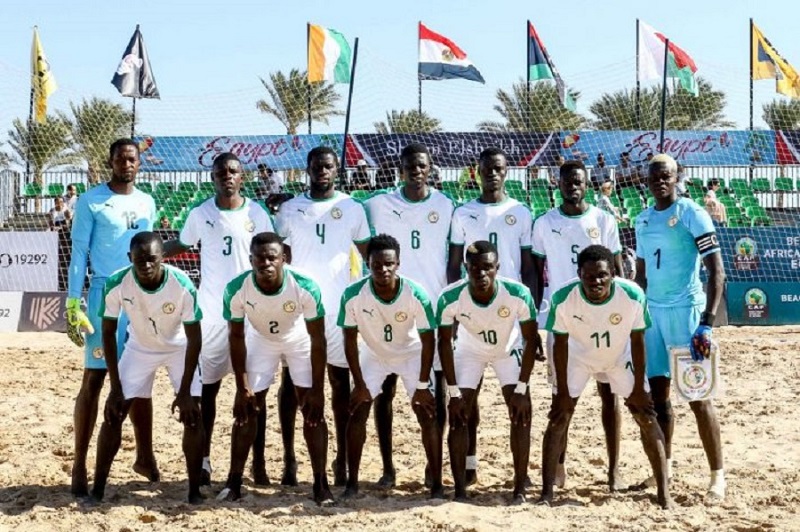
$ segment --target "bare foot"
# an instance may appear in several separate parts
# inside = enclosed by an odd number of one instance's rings
[[[331,466],[333,472],[334,480],[334,486],[345,486],[347,482],[346,462],[343,460],[334,459]]]
[[[336,505],[336,501],[333,495],[327,487],[323,488],[314,490],[314,500],[319,506],[324,507],[332,507]]]
[[[385,471],[377,483],[377,486],[384,489],[394,488],[396,484],[396,470],[392,469],[388,471]]]
[[[357,497],[359,493],[359,487],[356,485],[348,485],[342,495],[342,499],[353,499]]]
[[[263,464],[258,466],[253,466],[251,469],[251,473],[253,480],[254,484],[260,486],[269,486],[271,483]]]
[[[217,496],[216,499],[218,501],[226,501],[230,502],[238,500],[241,498],[241,492],[240,488],[231,488],[226,486]]]
[[[662,509],[666,510],[670,510],[676,507],[674,502],[670,496],[664,497],[658,497],[657,503]]]
[[[477,484],[478,480],[477,474],[477,470],[473,469],[467,469],[466,472],[466,486],[470,486],[476,484]]]
[[[624,485],[624,482],[619,474],[619,472],[615,470],[616,471],[609,471],[608,476],[608,484],[610,492],[614,493],[625,489],[627,486]]]
[[[440,484],[437,486],[432,486],[430,492],[429,499],[445,499],[444,487]]]
[[[515,505],[513,506],[525,504],[527,502],[527,498],[525,494],[523,493],[514,493],[511,501],[511,505]]]
[[[70,493],[76,497],[85,497],[89,495],[86,467],[80,468],[73,467],[72,471],[71,488]]]
[[[297,464],[296,460],[284,461],[284,467],[283,474],[281,480],[281,485],[288,486],[298,486],[297,475]]]
[[[202,503],[206,498],[199,490],[194,490],[189,492],[188,496],[188,500],[189,504],[193,504],[194,505]]]
[[[151,482],[160,482],[160,472],[155,461],[151,463],[145,463],[137,461],[133,464],[132,468],[134,472],[146,478]]]
[[[454,494],[454,501],[459,502],[468,502],[468,498],[466,490],[464,490],[456,489],[456,490]]]

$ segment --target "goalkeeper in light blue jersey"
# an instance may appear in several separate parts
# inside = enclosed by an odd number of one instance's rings
[[[86,472],[86,455],[97,415],[98,401],[106,373],[106,367],[102,345],[101,322],[98,313],[102,300],[105,281],[112,273],[130,264],[127,254],[132,237],[139,232],[151,230],[157,212],[152,197],[136,189],[134,183],[139,167],[139,148],[132,139],[120,139],[111,144],[109,162],[112,173],[111,181],[96,186],[79,197],[75,210],[72,228],[72,254],[69,270],[67,310],[68,336],[75,344],[85,348],[85,368],[74,412],[75,458],[72,471],[71,492],[77,496],[88,496],[88,486]],[[137,441],[137,459],[133,469],[153,481],[158,479],[159,475],[152,449],[152,404],[150,400],[142,400],[130,410]],[[89,262],[91,266],[91,279],[86,314],[82,311],[80,301]],[[118,355],[122,352],[128,320],[124,316],[118,321]]]
[[[725,275],[717,236],[710,217],[703,207],[686,198],[678,198],[676,193],[677,165],[673,158],[661,153],[649,162],[648,185],[656,203],[635,219],[637,267],[636,280],[645,290],[653,324],[645,333],[647,375],[659,424],[665,436],[668,478],[671,476],[671,443],[674,426],[673,412],[669,398],[670,380],[669,347],[688,345],[695,361],[710,356],[712,329],[716,312],[721,300],[725,281]],[[711,400],[690,402],[690,406],[696,418],[701,439],[711,471],[711,479],[707,494],[709,498],[724,499],[726,486],[724,475],[719,423]],[[701,261],[708,271],[708,291],[704,294],[699,275]]]

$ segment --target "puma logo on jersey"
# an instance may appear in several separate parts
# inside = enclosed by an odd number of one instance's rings
[[[478,215],[472,214],[467,215],[472,219],[477,221],[478,219]]]
[[[374,314],[374,309],[366,310],[368,309],[362,309],[363,314],[364,313],[366,313],[371,316],[369,317],[374,317],[373,312]]]
[[[255,310],[255,305],[257,304],[247,301],[246,300],[246,305]]]
[[[561,234],[562,229],[557,229],[559,230],[553,229],[551,228],[552,233],[555,233],[559,235],[559,236],[563,236]]]
[[[306,214],[305,210],[303,209],[299,209],[298,207],[297,212],[298,212],[305,216]]]
[[[206,220],[205,223],[211,227],[213,229],[215,225],[215,222],[210,220]]]
[[[402,211],[392,210],[392,213],[396,215],[399,219],[401,219]]]
[[[156,335],[158,335],[158,331],[156,322],[155,321],[152,317],[148,317],[148,319],[151,323],[153,327],[155,336]]]
[[[466,313],[460,313],[459,317],[463,317],[471,320],[471,315]]]
[[[582,322],[584,322],[584,320],[582,316],[574,315],[573,314],[573,318],[578,320]]]
[[[123,297],[123,301],[126,302],[130,303],[132,306],[134,303],[134,298],[127,298]]]
[[[111,203],[104,203],[104,206],[109,208],[113,208],[113,204]]]

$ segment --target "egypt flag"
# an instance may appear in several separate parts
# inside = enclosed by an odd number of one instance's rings
[[[664,73],[664,61],[666,37],[661,33],[642,21],[638,21],[638,69],[640,81],[662,80]],[[678,78],[680,86],[695,96],[699,95],[696,77],[697,68],[692,58],[683,50],[670,40],[667,61],[667,78]]]
[[[335,30],[317,25],[308,24],[308,82],[315,82],[326,81],[327,82],[350,84],[352,53],[349,43],[341,33]]]
[[[464,79],[484,83],[484,78],[462,50],[453,42],[447,38],[430,30],[420,22],[419,27],[419,63],[418,74],[420,80]]]

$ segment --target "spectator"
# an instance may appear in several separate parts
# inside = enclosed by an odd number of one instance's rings
[[[650,163],[654,156],[653,152],[647,152],[645,159],[646,160],[640,161],[639,171],[639,175],[643,176],[647,176],[649,172],[649,167]]]
[[[395,168],[391,166],[389,162],[385,162],[377,169],[375,176],[375,189],[381,189],[392,188],[395,186],[396,180]]]
[[[73,213],[78,199],[77,189],[74,184],[69,184],[66,189],[66,193],[64,197],[64,201],[67,208]]]
[[[351,174],[351,190],[371,190],[371,180],[368,172],[366,160],[361,159],[357,161],[356,171],[355,169]]]
[[[706,209],[714,222],[724,226],[727,224],[726,206],[717,199],[716,192],[720,187],[719,179],[713,178],[708,181],[708,188],[704,199]]]
[[[475,190],[480,189],[480,178],[477,160],[473,159],[467,167],[462,170],[459,180],[459,183],[462,190]]]
[[[622,254],[623,270],[623,277],[629,280],[634,280],[636,276],[636,254],[634,249],[630,247],[626,246],[623,250]]]
[[[54,198],[54,207],[48,212],[48,224],[51,231],[68,230],[72,217],[72,212],[66,207],[64,199],[59,196]]]
[[[609,181],[605,181],[600,187],[600,195],[597,201],[597,207],[611,214],[616,218],[617,222],[622,222],[626,220],[621,214],[618,208],[611,202],[610,197],[614,190],[613,182]]]
[[[562,154],[558,154],[555,159],[555,165],[548,167],[548,175],[551,189],[558,188],[558,184],[560,176],[560,167],[564,164],[565,160]],[[530,177],[533,179],[538,177],[538,167],[537,170],[537,174]]]
[[[263,163],[257,164],[257,169],[259,174],[258,179],[259,179],[257,187],[257,199],[265,199],[272,194],[279,194],[282,190],[284,183],[283,176]]]
[[[160,229],[171,229],[171,224],[170,219],[165,215],[161,215],[159,225]]]
[[[681,164],[677,164],[677,178],[676,189],[678,196],[684,197],[688,197],[688,193],[687,186],[692,180],[686,176],[685,169]]]
[[[601,151],[597,156],[596,163],[592,171],[592,184],[597,191],[604,182],[611,180],[611,170],[606,164],[603,153]]]
[[[617,168],[615,173],[616,175],[617,187],[620,188],[634,186],[641,187],[638,170],[635,166],[631,164],[628,152],[622,152],[620,155],[620,163]]]
[[[441,174],[441,170],[439,166],[432,164],[430,172],[428,178],[428,186],[435,188],[441,191],[442,189]]]

